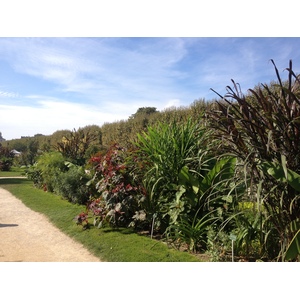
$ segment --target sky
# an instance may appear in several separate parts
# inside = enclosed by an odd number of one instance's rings
[[[186,107],[198,99],[212,100],[219,98],[210,88],[225,96],[227,85],[232,86],[231,79],[239,83],[244,92],[260,83],[267,83],[277,78],[270,59],[274,60],[282,77],[287,79],[287,71],[284,71],[292,58],[294,72],[300,72],[300,38],[227,37],[102,37],[69,37],[65,38],[61,37],[0,37],[0,131],[6,140],[37,134],[51,134],[57,130],[72,129],[96,124],[100,126],[104,123],[128,119],[140,107],[155,107],[160,111],[170,107]]]
[[[268,83],[276,78],[270,58],[274,60],[282,76],[287,76],[285,69],[292,58],[295,72],[300,72],[300,38],[297,31],[297,10],[290,9],[287,23],[280,7],[256,0],[240,5],[238,0],[215,0],[204,4],[194,0],[167,0],[163,1],[113,0],[104,3],[94,0],[78,1],[38,0],[14,1],[3,3],[0,21],[0,131],[6,140],[39,134],[49,135],[58,130],[70,130],[90,125],[99,125],[127,119],[141,107],[155,107],[160,111],[170,107],[185,107],[200,99],[212,100],[219,98],[210,88],[223,95],[233,79],[240,84],[244,92],[260,83]],[[292,7],[294,1],[286,0],[285,7]]]

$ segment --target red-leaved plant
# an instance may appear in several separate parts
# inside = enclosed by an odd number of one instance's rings
[[[88,212],[82,212],[73,219],[75,220],[77,225],[82,225],[84,229],[88,228],[89,227],[88,216]]]
[[[134,225],[134,217],[140,206],[140,202],[144,200],[145,195],[145,191],[139,182],[134,172],[135,168],[135,158],[132,151],[129,151],[117,144],[113,144],[104,155],[98,155],[91,158],[91,163],[95,165],[94,170],[95,174],[90,183],[94,185],[98,194],[96,198],[91,200],[88,204],[87,211],[92,213],[94,217],[94,225],[100,227],[106,222],[116,227]]]

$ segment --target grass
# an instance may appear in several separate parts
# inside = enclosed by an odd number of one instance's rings
[[[181,252],[174,249],[170,249],[167,245],[160,241],[153,240],[148,237],[139,235],[130,229],[116,229],[108,228],[98,229],[92,226],[91,229],[83,230],[81,226],[77,226],[73,219],[76,215],[85,210],[84,206],[72,204],[56,195],[34,188],[32,182],[27,179],[7,178],[2,178],[0,181],[0,187],[4,188],[20,199],[28,207],[47,216],[52,223],[62,231],[85,246],[92,253],[103,261],[114,262],[199,262],[200,260],[194,256],[186,252]],[[20,176],[14,171],[15,176]]]
[[[25,176],[24,168],[17,167],[13,167],[12,166],[11,171],[0,171],[0,178],[3,177],[12,177],[21,176]]]

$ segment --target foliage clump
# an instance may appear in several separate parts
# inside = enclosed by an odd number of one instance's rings
[[[13,160],[14,156],[10,149],[7,147],[3,147],[0,143],[0,171],[10,171],[11,168],[13,164]]]
[[[145,193],[143,188],[137,180],[134,173],[135,163],[135,158],[132,152],[115,143],[107,151],[104,155],[100,154],[92,157],[90,161],[94,166],[93,172],[94,174],[93,178],[89,183],[89,185],[94,185],[96,192],[96,199],[92,199],[87,206],[88,210],[92,212],[95,217],[94,224],[100,227],[106,222],[113,226],[135,226],[134,217],[136,215],[140,202],[144,201]]]

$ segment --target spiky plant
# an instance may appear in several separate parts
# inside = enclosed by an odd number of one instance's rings
[[[299,174],[300,168],[300,79],[292,69],[292,61],[289,62],[288,73],[288,79],[283,82],[273,60],[271,60],[277,76],[278,82],[271,85],[263,84],[255,89],[249,89],[249,95],[245,96],[241,92],[240,86],[232,80],[233,88],[227,86],[227,93],[224,97],[217,93],[221,97],[222,101],[217,101],[218,109],[209,114],[218,137],[224,141],[223,146],[234,152],[247,167],[247,176],[255,189],[256,194],[260,193],[260,199],[267,211],[269,220],[276,231],[278,241],[274,241],[273,246],[278,246],[278,260],[283,257],[285,249],[293,237],[293,233],[289,225],[300,216],[299,191],[292,186],[288,176],[288,170]],[[278,173],[281,169],[282,178],[278,178]],[[273,175],[277,169],[277,176]]]

